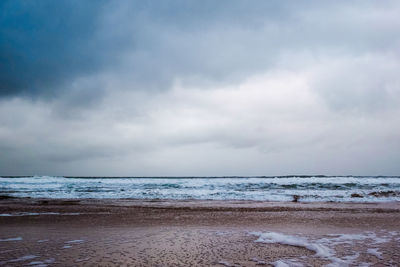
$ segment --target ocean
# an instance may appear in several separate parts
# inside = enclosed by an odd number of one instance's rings
[[[104,199],[167,199],[234,200],[277,201],[292,201],[295,197],[302,202],[381,202],[400,201],[400,177],[368,176],[292,176],[270,177],[117,177],[65,177],[43,176],[34,176],[30,177],[0,177],[0,195],[16,197],[47,198],[57,199],[62,198],[81,199],[85,198]]]

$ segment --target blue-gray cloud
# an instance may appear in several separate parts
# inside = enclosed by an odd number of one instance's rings
[[[21,94],[33,96],[38,95],[52,96],[55,92],[64,88],[65,84],[76,77],[98,71],[114,52],[108,49],[109,41],[98,35],[99,18],[104,1],[79,1],[46,1],[0,1],[0,95],[16,95]]]
[[[54,96],[58,93],[70,90],[75,80],[103,73],[117,73],[118,79],[128,81],[130,89],[139,90],[166,89],[176,78],[191,83],[224,82],[237,82],[249,75],[274,67],[284,54],[294,54],[309,53],[316,57],[330,53],[367,53],[371,51],[380,51],[393,47],[399,38],[392,34],[399,30],[398,23],[393,22],[391,28],[387,28],[390,21],[382,22],[379,16],[396,3],[389,1],[379,7],[368,1],[324,3],[317,1],[213,1],[92,1],[2,1],[0,5],[0,96],[26,95],[31,96]],[[80,88],[83,98],[90,101],[93,96],[102,93],[102,87]],[[365,15],[362,10],[372,12]]]
[[[74,79],[100,71],[119,60],[118,55],[125,51],[135,54],[134,62],[127,71],[135,78],[131,81],[147,82],[154,81],[154,75],[162,82],[168,82],[174,71],[184,71],[189,67],[180,54],[186,52],[177,50],[172,47],[165,47],[158,42],[165,42],[169,31],[180,31],[184,34],[194,28],[209,27],[221,11],[222,5],[209,2],[193,5],[193,2],[177,1],[158,2],[144,1],[104,3],[105,1],[46,1],[1,1],[0,9],[0,95],[5,96],[10,95],[51,96],[67,87]],[[173,62],[173,71],[162,63],[175,57],[177,62]]]

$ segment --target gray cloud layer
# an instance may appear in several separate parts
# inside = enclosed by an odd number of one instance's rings
[[[0,168],[4,174],[114,175],[211,175],[313,173],[348,174],[398,174],[400,109],[400,63],[400,25],[398,18],[400,7],[397,1],[337,1],[333,2],[301,1],[155,1],[32,1],[26,2],[2,1],[0,8]]]

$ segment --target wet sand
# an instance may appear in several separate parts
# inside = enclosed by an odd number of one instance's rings
[[[0,265],[9,266],[175,266],[266,266],[282,264],[312,266],[322,266],[328,264],[358,266],[369,264],[375,266],[400,266],[400,203],[369,204],[365,203],[300,203],[233,201],[103,200],[63,200],[10,198],[0,200]],[[284,241],[277,239],[259,240],[261,232],[285,237]],[[328,251],[323,255],[316,250],[319,246]],[[285,240],[297,241],[289,245]],[[297,244],[300,239],[303,243]]]

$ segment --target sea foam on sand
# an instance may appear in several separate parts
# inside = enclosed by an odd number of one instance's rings
[[[22,239],[22,237],[16,237],[14,238],[0,239],[0,242],[17,241],[21,241]]]
[[[353,251],[353,255],[342,256],[338,256],[335,249],[336,245],[343,245],[352,247],[355,242],[364,242],[365,253],[372,255],[382,260],[382,254],[377,247],[381,244],[394,240],[395,233],[391,232],[378,237],[374,232],[366,232],[359,234],[344,234],[328,235],[322,238],[316,239],[274,232],[249,232],[253,235],[258,236],[258,238],[255,242],[270,244],[274,243],[299,247],[302,247],[315,252],[314,256],[332,262],[324,266],[347,266],[354,263],[359,257],[360,253],[350,249],[349,252]],[[294,263],[293,259],[283,259],[270,263],[275,266],[302,266],[301,263],[297,262],[298,258]],[[363,264],[362,262],[358,262],[358,264]]]
[[[316,252],[316,256],[328,258],[334,255],[333,251],[329,248],[323,245],[316,243],[310,243],[307,239],[300,237],[292,236],[274,232],[261,233],[257,232],[251,233],[260,237],[254,242],[269,243],[276,243],[295,246],[302,247],[312,251]]]

